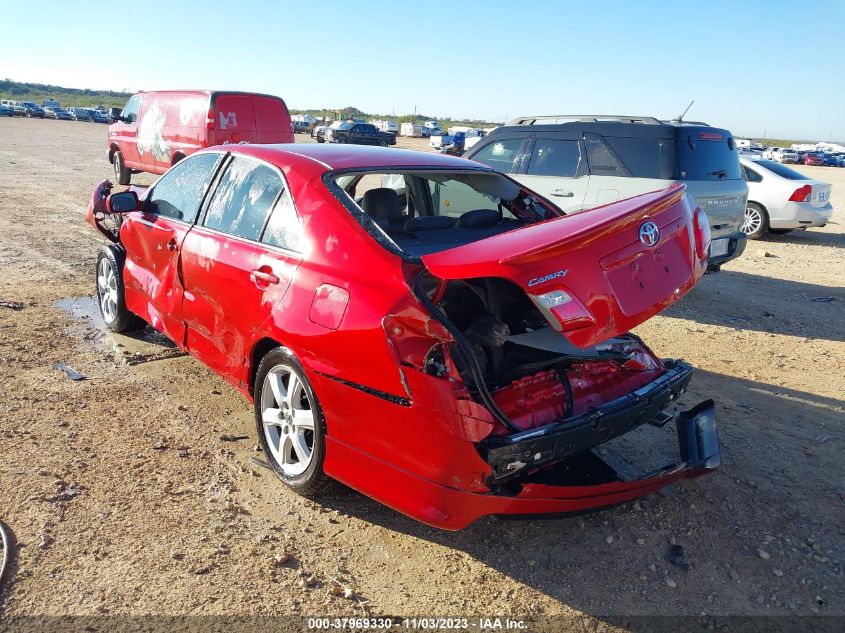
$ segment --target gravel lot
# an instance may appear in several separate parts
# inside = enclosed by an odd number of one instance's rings
[[[514,616],[583,615],[613,629],[616,615],[845,615],[843,571],[845,531],[845,303],[845,168],[797,167],[833,184],[834,223],[828,227],[751,242],[743,258],[706,277],[687,298],[636,331],[661,355],[685,358],[699,368],[683,404],[688,407],[709,396],[717,400],[723,457],[720,471],[629,505],[586,516],[553,520],[481,521],[459,533],[440,532],[417,523],[348,490],[318,503],[298,498],[251,458],[259,458],[250,405],[220,379],[155,336],[132,338],[104,335],[93,300],[95,256],[100,240],[84,221],[84,210],[95,184],[113,174],[106,158],[106,125],[73,122],[1,119],[0,132],[0,300],[24,302],[21,311],[0,307],[0,517],[15,539],[10,578],[0,588],[0,615],[289,614],[510,615]],[[63,361],[89,378],[75,383],[52,365]],[[666,556],[672,544],[682,546],[685,560],[669,563]],[[400,145],[426,146],[420,141],[402,139]]]

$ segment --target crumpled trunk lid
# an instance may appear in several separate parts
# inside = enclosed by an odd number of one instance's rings
[[[564,333],[575,346],[588,347],[624,333],[671,305],[693,287],[706,270],[706,258],[697,257],[694,227],[694,204],[685,193],[685,185],[675,185],[669,188],[620,201],[577,214],[541,222],[452,249],[422,256],[422,262],[433,275],[445,279],[496,277],[507,279],[520,286],[539,307],[554,328]],[[551,306],[542,303],[555,293],[565,292],[563,303]]]

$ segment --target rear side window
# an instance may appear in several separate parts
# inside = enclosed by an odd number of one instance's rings
[[[581,154],[580,143],[575,140],[567,140],[545,139],[538,138],[535,142],[526,173],[530,175],[539,176],[574,177],[579,175],[581,166]]]
[[[761,175],[757,172],[751,168],[744,165],[743,164],[742,168],[744,179],[748,182],[761,182],[763,179]]]
[[[632,177],[639,178],[648,178],[669,180],[675,178],[675,139],[658,138],[604,137],[607,142],[624,164]]]
[[[255,160],[242,156],[234,156],[232,161],[224,173],[208,207],[204,223],[206,227],[251,240],[258,240],[273,204],[283,188],[283,183],[278,173],[270,167]]]
[[[196,219],[200,204],[213,174],[220,155],[216,153],[204,153],[190,156],[179,162],[158,180],[148,198],[148,212],[155,213],[178,220],[193,223]]]
[[[267,244],[298,252],[303,252],[304,238],[301,226],[289,192],[285,191],[279,199],[274,208],[271,215],[261,241]]]
[[[492,142],[485,146],[472,156],[470,159],[484,164],[503,173],[513,173],[515,160],[523,143],[523,139],[519,138],[515,138]]]
[[[594,175],[609,176],[630,177],[631,173],[618,157],[605,143],[602,138],[595,134],[587,134],[585,144],[590,173]]]
[[[738,155],[732,139],[728,134],[706,128],[698,130],[694,128],[689,130],[681,128],[678,135],[679,175],[682,180],[716,181],[723,180],[738,180],[742,178]]]
[[[434,180],[428,180],[434,214],[442,216],[459,217],[468,211],[484,209],[498,211],[499,206],[498,201],[464,183],[454,180],[450,180],[443,182],[438,182]]]

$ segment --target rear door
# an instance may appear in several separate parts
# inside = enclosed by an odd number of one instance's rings
[[[212,96],[213,124],[214,128],[213,143],[210,140],[209,144],[225,144],[254,143],[257,139],[255,114],[253,106],[253,96],[248,94],[218,93]]]
[[[119,233],[126,252],[124,275],[127,308],[143,318],[180,345],[184,345],[184,328],[182,320],[182,308],[183,288],[179,273],[179,254],[184,240],[197,216],[198,210],[221,157],[217,152],[192,155],[180,162],[157,181],[144,197],[143,212],[127,214]]]
[[[250,157],[233,155],[206,206],[203,220],[186,237],[182,250],[181,265],[185,289],[183,313],[187,329],[187,348],[232,384],[239,385],[245,356],[252,334],[274,309],[278,309],[300,262],[300,257],[291,246],[287,229],[295,223],[295,212],[282,175],[275,167]],[[272,209],[274,222],[282,229],[267,228]],[[268,230],[268,243],[260,242]]]
[[[578,134],[552,132],[531,134],[531,144],[524,150],[519,172],[513,178],[547,198],[567,213],[577,212],[583,209],[590,178],[583,145]]]
[[[294,142],[290,115],[285,103],[281,99],[260,95],[253,95],[252,99],[255,118],[257,136],[254,142],[259,143],[290,143]],[[307,132],[307,123],[305,130]]]

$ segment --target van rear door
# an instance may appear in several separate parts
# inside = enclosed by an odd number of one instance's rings
[[[213,131],[209,131],[209,145],[248,143],[256,142],[256,121],[253,106],[253,96],[248,94],[218,93],[212,96]]]
[[[255,116],[257,139],[253,142],[262,143],[293,143],[294,139],[291,122],[291,117],[284,101],[278,98],[260,95],[253,95],[252,99]]]

